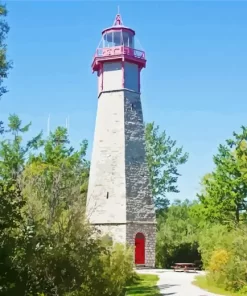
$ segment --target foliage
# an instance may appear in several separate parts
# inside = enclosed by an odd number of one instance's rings
[[[208,271],[207,280],[215,286],[231,291],[240,291],[245,294],[247,290],[247,235],[246,215],[247,203],[247,184],[246,180],[247,174],[247,128],[243,126],[239,134],[233,132],[233,139],[227,139],[225,145],[220,145],[218,149],[218,153],[213,157],[215,168],[212,173],[208,174],[203,178],[202,185],[203,185],[202,192],[199,196],[199,200],[201,204],[205,220],[208,226],[204,228],[199,237],[199,250],[201,254],[204,266]]]
[[[235,138],[227,140],[225,145],[220,145],[217,154],[213,159],[215,164],[215,169],[212,173],[205,176],[202,183],[203,185],[203,192],[198,196],[205,209],[205,214],[210,222],[218,222],[224,224],[234,224],[246,221],[247,199],[247,140],[247,128],[242,126],[242,131],[238,134],[234,132],[233,137]]]
[[[59,127],[44,140],[41,134],[23,145],[22,134],[28,131],[30,125],[23,126],[20,120],[15,114],[9,117],[9,129],[5,132],[5,137],[0,143],[0,222],[1,230],[0,256],[1,260],[0,281],[1,292],[8,295],[40,295],[51,296],[55,295],[80,296],[121,295],[125,285],[132,275],[132,258],[130,250],[120,246],[110,246],[105,244],[98,232],[85,223],[85,195],[88,177],[89,164],[85,159],[87,142],[83,141],[78,152],[70,146],[66,129]]]
[[[177,200],[169,207],[165,215],[160,215],[158,219],[158,227],[156,249],[156,262],[159,267],[163,267],[170,268],[173,263],[183,261],[187,262],[190,261],[194,262],[200,260],[200,256],[197,251],[198,245],[198,233],[200,229],[194,214],[193,210],[197,203],[186,200],[182,202]]]
[[[7,92],[7,88],[3,86],[3,81],[8,75],[8,71],[11,67],[11,63],[7,61],[6,52],[7,54],[7,48],[5,42],[9,29],[9,27],[5,20],[7,13],[6,7],[4,5],[0,4],[0,99],[3,94]],[[1,126],[1,121],[0,124]]]
[[[205,227],[201,232],[199,238],[199,246],[200,244],[199,250],[201,254],[204,266],[207,269],[212,256],[214,250],[222,249],[229,250],[231,246],[233,237],[230,234],[229,230],[226,226],[218,224],[214,224],[209,227]]]
[[[2,182],[8,182],[13,183],[13,181],[17,182],[19,177],[24,169],[26,160],[29,154],[32,151],[39,148],[39,142],[41,138],[41,134],[38,135],[29,141],[28,141],[26,145],[23,144],[23,134],[29,131],[31,123],[23,126],[21,121],[17,115],[14,114],[9,116],[8,128],[5,132],[5,137],[0,143],[0,178]]]
[[[166,197],[168,192],[179,192],[177,185],[177,180],[180,175],[178,171],[178,166],[183,164],[187,162],[188,158],[188,153],[184,153],[182,147],[176,147],[176,141],[172,140],[166,133],[165,131],[161,132],[159,126],[155,126],[154,122],[146,125],[145,135],[146,143],[147,160],[152,188],[152,193],[155,200],[155,204],[158,209],[162,208],[167,208],[169,202]]]
[[[87,141],[82,142],[78,151],[76,151],[70,146],[66,129],[60,127],[53,133],[51,133],[47,140],[41,140],[39,146],[44,149],[37,155],[32,155],[31,154],[23,175],[23,191],[29,200],[29,204],[32,209],[39,204],[42,209],[42,214],[46,216],[48,223],[52,224],[57,214],[60,215],[61,211],[71,205],[72,202],[79,200],[81,204],[80,206],[84,208],[86,200],[85,189],[85,182],[87,185],[87,176],[85,173],[89,167],[85,157],[87,146]],[[37,210],[40,212],[41,208]]]
[[[103,254],[102,259],[106,267],[102,275],[106,283],[106,290],[100,295],[110,296],[121,295],[126,285],[126,283],[130,281],[133,277],[133,252],[132,248],[126,249],[122,244],[116,244],[109,254]]]
[[[20,222],[22,221],[21,214],[21,209],[24,204],[20,191],[12,184],[3,183],[1,179],[0,184],[0,291],[1,295],[6,295],[5,292],[8,291],[8,287],[13,285],[16,280],[18,280],[18,274],[12,264],[11,258],[14,258],[15,254],[17,255],[16,249],[18,246],[18,238],[20,231]]]
[[[208,276],[208,280],[214,283],[214,285],[231,291],[243,291],[247,285],[247,272],[246,268],[247,264],[247,235],[246,237],[247,230],[245,225],[243,228],[235,228],[231,229],[223,225],[213,225],[210,229],[206,229],[202,232],[199,240],[200,250],[205,268],[209,271]]]
[[[227,265],[229,262],[231,254],[226,250],[224,249],[218,249],[213,251],[210,259],[208,268],[209,274],[208,276],[212,278],[213,280],[217,285],[218,286],[220,286],[225,283],[224,282],[226,279],[226,273]]]
[[[5,20],[7,13],[6,7],[4,5],[0,4],[0,100],[2,96],[2,95],[7,92],[7,88],[3,86],[3,81],[8,75],[8,71],[11,67],[11,63],[7,61],[6,54],[6,50],[7,48],[5,42],[9,30],[9,26]],[[0,119],[0,135],[3,134],[4,130],[3,122]]]
[[[21,251],[18,247],[22,236],[28,236],[28,230],[24,224],[22,224],[23,221],[21,211],[25,203],[22,194],[20,186],[19,178],[25,166],[25,159],[28,154],[35,146],[36,139],[33,139],[25,145],[22,144],[22,134],[28,131],[29,125],[23,126],[19,118],[15,115],[10,115],[9,120],[8,128],[5,132],[5,138],[0,141],[0,219],[1,231],[0,238],[1,242],[0,247],[0,255],[2,264],[0,278],[0,290],[5,291],[9,286],[13,286],[13,282],[18,275],[17,271],[12,264],[12,258],[17,258]]]
[[[4,130],[3,122],[1,120],[0,122],[0,135],[3,134]]]

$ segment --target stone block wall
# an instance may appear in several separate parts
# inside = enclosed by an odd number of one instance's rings
[[[126,188],[126,209],[127,221],[132,221],[155,222],[155,212],[150,183],[148,168],[146,160],[145,141],[145,125],[144,127],[142,108],[140,94],[126,90],[124,92],[124,106],[125,110],[124,114],[125,118],[125,166]]]

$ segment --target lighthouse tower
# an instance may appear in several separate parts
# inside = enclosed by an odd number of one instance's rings
[[[108,234],[114,242],[124,243],[134,247],[134,264],[152,267],[155,265],[155,239],[156,229],[155,212],[147,166],[145,150],[144,125],[140,93],[140,77],[141,71],[146,65],[145,51],[136,50],[134,41],[135,31],[123,25],[121,16],[117,14],[113,26],[103,30],[101,42],[93,58],[92,70],[97,73],[98,81],[98,105],[91,164],[87,201],[87,216],[90,223],[99,228],[103,234]]]

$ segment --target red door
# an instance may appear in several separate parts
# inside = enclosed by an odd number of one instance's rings
[[[145,236],[141,233],[137,233],[135,239],[135,264],[145,264]]]

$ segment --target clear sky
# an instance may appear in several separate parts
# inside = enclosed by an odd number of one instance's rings
[[[181,168],[182,176],[179,181],[180,193],[172,197],[193,199],[200,188],[199,183],[201,177],[213,168],[212,157],[217,150],[217,146],[232,135],[233,130],[239,131],[241,125],[247,125],[247,1],[166,1],[89,1],[7,1],[9,12],[8,21],[11,28],[8,40],[8,54],[15,64],[7,82],[9,93],[5,95],[0,103],[0,118],[6,120],[9,113],[17,113],[24,122],[33,121],[30,136],[36,134],[42,129],[46,132],[48,114],[51,114],[51,129],[59,125],[65,125],[65,118],[70,115],[70,133],[73,145],[77,146],[81,139],[89,139],[89,156],[90,158],[97,104],[97,88],[96,75],[92,75],[90,66],[92,57],[101,37],[101,29],[112,25],[119,4],[124,23],[136,30],[137,36],[146,52],[148,61],[142,75],[142,98],[145,121],[154,121],[190,153],[189,162]]]

